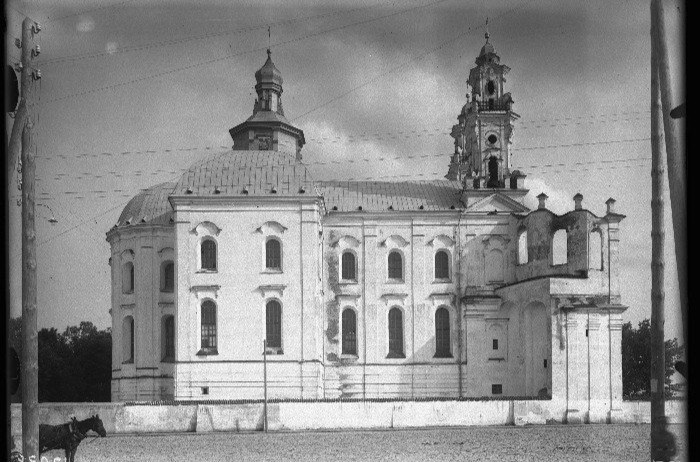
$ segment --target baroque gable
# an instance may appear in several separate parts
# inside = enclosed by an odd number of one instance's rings
[[[503,194],[496,192],[479,200],[468,206],[465,210],[467,212],[480,212],[487,213],[495,211],[499,213],[524,213],[529,212],[529,208]]]

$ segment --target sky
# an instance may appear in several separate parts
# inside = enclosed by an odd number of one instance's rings
[[[25,14],[43,24],[36,40],[42,51],[35,61],[43,76],[35,86],[33,110],[37,164],[38,326],[63,328],[87,320],[102,328],[110,327],[110,249],[105,236],[130,198],[142,189],[176,178],[184,168],[212,152],[231,148],[228,130],[253,114],[255,72],[265,62],[267,45],[284,78],[283,104],[287,118],[304,131],[307,142],[302,153],[316,179],[439,180],[445,175],[454,146],[449,133],[465,100],[467,76],[484,42],[486,17],[492,45],[510,70],[506,85],[515,102],[513,109],[521,116],[514,131],[512,167],[526,172],[527,205],[536,209],[536,195],[545,191],[549,209],[560,214],[573,209],[573,194],[582,193],[584,207],[602,217],[608,197],[615,198],[618,212],[628,216],[621,222],[621,261],[622,303],[629,306],[623,317],[634,324],[650,316],[651,242],[649,3],[632,0],[463,1],[457,0],[336,1],[331,6],[316,0],[238,2],[229,0],[165,1],[36,0],[7,2],[7,56],[14,62],[19,60],[19,50],[13,46]],[[684,101],[684,2],[664,0],[675,106]],[[669,196],[665,187],[666,337],[682,339]],[[10,199],[9,280],[12,317],[21,314],[21,259],[19,190],[13,185]],[[13,119],[5,118],[8,134]]]

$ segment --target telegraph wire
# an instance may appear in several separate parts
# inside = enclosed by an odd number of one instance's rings
[[[332,182],[367,181],[381,181],[385,179],[396,178],[402,178],[407,179],[417,177],[426,177],[430,175],[437,176],[441,176],[441,178],[433,178],[433,180],[444,179],[443,172],[430,172],[432,173],[407,174],[384,176],[378,177],[374,176],[344,179],[332,179],[317,181],[317,183]],[[64,235],[85,223],[126,205],[133,197],[131,194],[129,201],[122,201],[117,205],[79,222],[57,234],[37,243],[37,247],[45,244],[55,239]],[[595,168],[587,168],[565,169],[559,170],[556,172],[573,172],[603,170],[610,170],[624,168],[632,168],[645,167],[647,163],[635,165],[620,165],[606,166]],[[648,160],[650,158],[641,158],[644,160]],[[639,159],[628,159],[634,161]],[[171,179],[173,182],[177,177]]]
[[[207,146],[202,148],[169,149],[138,151],[124,151],[120,153],[107,152],[88,154],[81,154],[73,156],[64,155],[42,156],[39,158],[49,160],[57,158],[59,159],[78,158],[97,158],[101,156],[113,157],[134,155],[175,152],[207,151],[218,148],[214,146]],[[643,138],[618,139],[584,142],[521,147],[512,149],[512,153],[516,154],[522,151],[541,150],[560,148],[593,146],[644,141],[649,141],[650,137],[641,137]],[[451,154],[440,153],[438,154],[410,155],[406,156],[396,156],[392,158],[381,157],[375,158],[364,158],[348,159],[341,161],[334,160],[305,163],[305,165],[321,165],[338,163],[343,162],[351,163],[356,162],[365,162],[391,160],[397,160],[417,158],[442,157],[449,157]],[[232,148],[221,146],[222,149],[230,150]]]
[[[604,164],[629,164],[639,162],[646,162],[650,160],[650,157],[635,157],[633,158],[609,159],[573,162],[540,164],[513,167],[511,170],[523,170],[526,174],[534,171],[551,170],[551,168],[593,166]],[[108,188],[106,189],[93,189],[60,191],[51,193],[45,192],[39,193],[43,196],[61,194],[77,199],[86,197],[81,195],[91,195],[104,196],[105,199],[108,194],[119,193],[127,193],[120,195],[124,197],[133,197],[133,193],[128,192],[130,188]],[[159,170],[150,174],[153,175],[159,175],[163,173],[174,174],[173,181],[188,170],[190,168],[185,168],[178,172]],[[369,176],[363,178],[370,179],[395,178],[402,177],[422,176],[424,174],[404,174],[397,176]],[[247,167],[236,169],[233,171],[254,170],[268,168],[269,164],[265,166],[251,167]],[[383,161],[392,160],[399,160],[398,156],[391,158],[383,158]],[[564,170],[565,171],[581,171],[587,169],[579,168]],[[314,164],[311,163],[304,163],[305,166],[310,166]],[[139,191],[144,191],[149,188],[139,188]],[[610,167],[600,167],[603,168],[619,168],[614,166]],[[343,163],[343,161],[337,161],[337,165]],[[318,181],[335,181],[323,179]],[[140,177],[141,170],[137,171]],[[417,156],[420,157],[429,157],[427,156]],[[286,164],[276,164],[279,165],[288,165]],[[104,177],[100,174],[99,178]],[[438,174],[437,171],[432,174]]]
[[[426,56],[440,49],[446,45],[455,41],[474,32],[478,25],[467,27],[466,31],[456,35],[456,36],[441,43],[436,47],[418,54],[412,57],[400,64],[374,77],[367,81],[328,100],[290,120],[293,122],[309,114],[325,107],[331,103],[343,98],[348,95],[358,90],[375,82],[383,77],[407,66],[413,64],[413,62]],[[522,7],[531,0],[527,0],[516,6],[494,17],[498,18],[511,13],[516,10]]]
[[[184,43],[191,41],[202,40],[214,37],[242,34],[271,26],[276,26],[326,17],[354,12],[359,10],[376,8],[377,4],[369,7],[365,6],[339,12],[327,13],[299,18],[293,18],[245,28],[205,34],[177,39],[173,39],[152,43],[119,48],[111,52],[103,51],[55,58],[44,61],[38,64],[54,64],[69,61],[74,61],[124,53],[138,51]]]
[[[86,90],[66,95],[48,100],[45,104],[53,103],[103,91],[111,90],[117,88],[186,70],[227,60],[235,57],[267,50],[267,46],[251,50],[230,54],[225,56],[212,59],[140,77],[126,81]],[[309,34],[273,44],[273,47],[277,47],[319,36],[331,32],[355,26],[364,24],[410,12],[419,9],[424,8],[448,1],[453,0],[437,0],[430,3],[420,5],[389,14],[368,19],[340,26]]]
[[[75,13],[68,14],[57,18],[52,18],[48,15],[45,24],[48,24],[56,21],[60,21],[71,17],[78,16],[102,9],[106,9],[115,7],[120,6],[133,1],[134,0],[126,0],[119,3],[114,4],[106,5],[85,10]]]

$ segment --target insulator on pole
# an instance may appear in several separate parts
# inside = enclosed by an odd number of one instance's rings
[[[32,75],[33,80],[38,80],[42,78],[41,71],[38,69],[34,69],[36,70],[33,70],[31,75]]]
[[[32,32],[35,34],[39,33],[41,31],[42,27],[40,23],[36,22],[32,25]]]
[[[31,51],[32,56],[35,57],[40,55],[41,51],[40,45],[37,44]]]

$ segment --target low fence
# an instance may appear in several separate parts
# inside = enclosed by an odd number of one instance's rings
[[[552,400],[517,400],[457,401],[433,401],[277,402],[268,404],[268,429],[272,431],[286,431],[348,429],[369,429],[495,425],[519,425],[565,423],[566,412],[561,402]],[[264,403],[180,403],[176,404],[76,403],[43,403],[39,405],[40,422],[50,424],[66,423],[73,415],[80,420],[99,413],[108,434],[232,431],[260,431],[263,427]],[[622,402],[614,423],[650,423],[650,402]],[[666,401],[666,412],[670,423],[686,423],[686,401]],[[21,435],[21,404],[12,404],[12,435]]]

